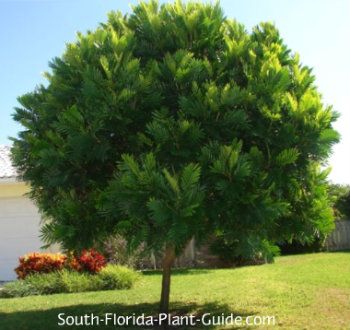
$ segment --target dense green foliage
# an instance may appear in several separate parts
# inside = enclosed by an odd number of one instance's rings
[[[0,296],[4,298],[19,297],[35,295],[44,295],[58,293],[70,293],[105,290],[113,290],[130,289],[135,283],[140,275],[133,270],[123,266],[109,265],[97,274],[80,273],[78,272],[65,270],[42,274],[34,274],[29,276],[22,280],[19,280],[5,284],[0,292]]]
[[[348,185],[332,184],[328,184],[328,192],[330,203],[332,207],[335,220],[350,220],[350,188]],[[285,242],[281,242],[279,245],[281,254],[289,254],[306,253],[323,251],[326,249],[325,242],[325,236],[316,232],[315,233],[314,239],[300,242],[299,241]]]
[[[98,277],[102,284],[101,288],[105,290],[116,289],[130,289],[138,278],[140,276],[136,272],[124,266],[116,265],[109,265],[101,271],[98,275]]]
[[[348,185],[330,184],[329,188],[329,192],[334,212],[336,218],[340,220],[341,219],[350,220],[350,186]]]
[[[145,241],[149,248],[157,249],[167,244],[175,247],[178,254],[193,235],[200,241],[213,234],[244,252],[273,246],[276,242],[297,240],[302,241],[312,240],[315,235],[324,235],[332,229],[332,215],[325,182],[328,172],[320,171],[339,135],[331,128],[336,115],[330,107],[324,105],[314,83],[314,76],[285,45],[276,27],[269,23],[262,23],[249,32],[238,22],[226,18],[219,5],[177,2],[162,5],[152,2],[138,4],[127,17],[116,11],[95,31],[77,35],[79,40],[68,45],[63,55],[51,61],[51,72],[46,74],[49,84],[19,98],[22,107],[17,109],[14,118],[25,127],[14,142],[14,162],[25,180],[31,183],[32,196],[48,219],[42,233],[49,243],[59,241],[68,249],[77,249],[96,244],[112,233],[121,233],[134,247]]]

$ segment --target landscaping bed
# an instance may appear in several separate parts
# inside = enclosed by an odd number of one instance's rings
[[[0,293],[0,298],[8,298],[29,296],[36,295],[44,295],[58,293],[71,293],[106,290],[130,289],[139,276],[136,272],[126,267],[115,265],[109,265],[96,274],[82,273],[66,270],[57,271],[41,274],[33,274],[28,276],[24,279],[15,281],[5,284]]]
[[[137,272],[130,268],[119,265],[108,264],[104,256],[91,248],[90,250],[84,250],[79,254],[69,254],[33,253],[27,254],[19,258],[19,264],[15,270],[19,280],[5,284],[0,292],[0,298],[9,298],[60,293],[72,293],[92,291],[124,289],[130,289],[139,276]]]

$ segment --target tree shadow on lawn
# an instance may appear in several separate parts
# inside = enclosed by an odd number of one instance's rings
[[[54,308],[44,310],[20,311],[9,313],[0,313],[0,330],[40,330],[63,329],[164,329],[215,329],[216,325],[204,325],[199,321],[196,322],[196,326],[172,326],[166,327],[157,325],[156,320],[153,326],[140,326],[113,325],[113,320],[107,325],[101,321],[98,327],[95,320],[95,326],[78,326],[58,325],[59,319],[57,314],[65,313],[64,318],[68,316],[79,316],[88,315],[97,315],[103,318],[106,313],[114,313],[117,315],[131,316],[135,315],[136,317],[143,314],[147,316],[153,316],[158,317],[157,312],[158,304],[152,303],[153,304],[144,303],[135,305],[109,304],[84,304]],[[194,303],[185,304],[181,302],[171,303],[171,314],[173,317],[193,314],[198,321],[205,313],[210,313],[210,317],[223,315],[228,316],[232,313],[234,317],[238,315],[244,317],[257,314],[253,312],[249,313],[241,311],[231,311],[227,304],[211,303],[203,304],[199,305]],[[225,328],[228,329],[243,329],[243,327],[232,327]],[[51,296],[47,296],[48,300]]]
[[[173,276],[182,275],[192,275],[205,274],[209,273],[212,269],[208,269],[202,268],[204,269],[198,268],[174,268],[176,269],[172,269],[171,275]],[[162,270],[145,270],[141,272],[144,275],[162,275]]]

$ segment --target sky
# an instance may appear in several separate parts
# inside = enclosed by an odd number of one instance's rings
[[[262,21],[274,22],[280,31],[281,36],[292,51],[299,53],[302,63],[313,68],[318,88],[325,104],[330,105],[341,115],[335,126],[342,136],[341,142],[333,148],[333,154],[329,161],[332,171],[329,177],[334,183],[350,184],[350,65],[350,0],[222,0],[221,4],[227,17],[234,18],[244,24],[248,30]],[[46,82],[41,74],[48,70],[48,63],[53,57],[62,55],[66,43],[74,41],[78,31],[83,32],[96,28],[99,22],[106,22],[106,14],[112,10],[120,10],[124,13],[130,12],[132,3],[136,5],[137,1],[123,0],[0,0],[0,144],[10,144],[8,136],[16,136],[21,127],[12,120],[13,107],[18,106],[16,98],[20,95],[33,90],[36,85]]]

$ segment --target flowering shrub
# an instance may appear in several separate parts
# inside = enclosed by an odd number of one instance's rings
[[[66,263],[67,269],[72,270],[79,272],[83,271],[82,270],[82,267],[79,262],[79,257],[75,256],[73,253],[69,253]]]
[[[34,252],[19,258],[19,266],[15,270],[16,273],[19,279],[23,279],[30,274],[37,273],[47,273],[60,270],[64,268],[67,258],[65,255],[57,253],[58,254],[46,253],[36,253]]]
[[[23,279],[30,274],[39,273],[48,273],[65,269],[69,269],[81,272],[87,272],[93,274],[98,273],[102,268],[106,266],[106,260],[104,256],[95,250],[91,249],[89,250],[83,250],[81,254],[76,256],[72,254],[66,255],[58,253],[54,254],[50,253],[31,253],[19,258],[19,265],[15,270],[19,279]]]
[[[98,273],[102,268],[106,266],[106,260],[104,256],[95,250],[93,249],[89,249],[91,250],[83,250],[81,254],[77,257],[73,258],[70,263],[71,268],[72,268],[78,271],[85,271],[91,273]]]

